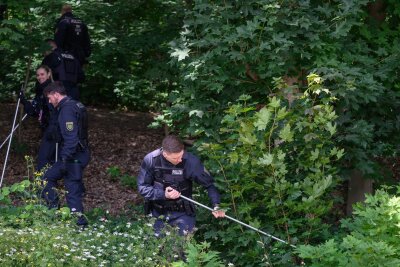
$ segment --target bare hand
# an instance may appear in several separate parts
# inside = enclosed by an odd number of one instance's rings
[[[168,199],[176,199],[180,197],[181,193],[177,191],[171,187],[167,187],[165,190],[165,197]]]
[[[211,213],[213,214],[215,218],[221,218],[225,217],[225,211],[223,210],[216,210]]]

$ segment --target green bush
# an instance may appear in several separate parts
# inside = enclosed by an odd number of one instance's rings
[[[341,228],[344,233],[338,236],[338,238],[332,239],[323,244],[316,246],[309,245],[299,246],[297,250],[298,254],[305,260],[307,266],[394,266],[400,266],[400,243],[399,239],[400,227],[400,187],[397,187],[397,194],[390,194],[387,187],[376,191],[374,195],[367,195],[365,203],[357,203],[354,207],[354,217],[342,220]]]
[[[206,165],[210,167],[224,196],[224,201],[232,214],[239,219],[294,244],[321,241],[329,237],[329,222],[333,222],[335,217],[333,208],[335,203],[332,193],[339,181],[337,165],[345,152],[335,146],[336,128],[335,121],[337,117],[332,104],[333,99],[328,90],[323,87],[321,78],[316,75],[308,75],[309,88],[290,105],[283,96],[270,97],[263,105],[252,103],[249,96],[244,95],[226,111],[220,131],[219,142],[202,144],[199,149],[207,159]],[[256,266],[267,263],[281,265],[294,264],[290,247],[248,231],[244,231],[240,225],[223,221],[219,227],[206,229],[204,225],[200,226],[207,240],[219,239],[213,248],[219,251],[239,265]],[[283,90],[284,83],[277,78],[276,85],[277,89]]]

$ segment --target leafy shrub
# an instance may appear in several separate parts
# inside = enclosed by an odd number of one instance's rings
[[[251,97],[244,95],[226,111],[222,124],[218,143],[205,143],[198,148],[208,159],[206,163],[215,175],[221,189],[225,194],[225,203],[229,203],[228,207],[234,216],[291,243],[306,243],[329,238],[329,221],[334,219],[332,207],[335,203],[331,193],[338,183],[337,165],[344,152],[335,146],[336,116],[332,104],[333,99],[328,90],[323,87],[321,78],[313,74],[308,76],[309,89],[289,106],[285,99],[277,96],[268,98],[264,105],[250,104]],[[220,242],[213,247],[240,265],[255,266],[264,263],[283,265],[294,264],[289,247],[253,233],[249,233],[236,224],[221,222],[218,228],[203,229],[206,239],[218,238]],[[277,87],[285,86],[279,79],[275,82]],[[272,245],[271,251],[265,245]]]
[[[181,261],[173,264],[172,266],[177,267],[196,267],[200,266],[207,267],[220,267],[224,266],[218,256],[219,252],[209,251],[210,243],[205,242],[196,245],[194,244],[188,244],[187,254],[185,262]]]
[[[344,233],[338,236],[338,238],[332,239],[323,244],[316,246],[309,245],[299,246],[297,250],[299,256],[306,260],[308,266],[400,266],[400,243],[399,239],[400,227],[400,187],[397,187],[397,194],[390,194],[388,188],[383,188],[376,191],[374,195],[367,195],[364,203],[357,203],[354,207],[354,217],[342,220],[341,228]]]
[[[167,99],[167,93],[165,89],[151,81],[146,80],[142,80],[136,76],[131,79],[126,81],[120,81],[116,83],[114,91],[119,101],[118,101],[121,106],[128,107],[135,110],[160,110],[164,106]]]

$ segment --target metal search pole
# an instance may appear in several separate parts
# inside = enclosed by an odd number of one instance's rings
[[[13,130],[12,133],[11,132],[8,136],[0,146],[0,151],[1,149],[11,136],[13,133],[19,126],[22,121],[24,121],[24,120],[27,116],[27,114],[25,114],[21,120],[21,122],[16,125]]]
[[[16,120],[19,108],[20,102],[20,98],[18,98],[16,110],[12,127],[12,132],[11,130],[8,146],[5,161],[4,161],[2,174],[0,182],[0,188],[1,188],[5,172],[6,167],[9,154],[11,144],[14,131],[13,130],[15,127]]]
[[[234,218],[227,215],[225,215],[225,218],[227,218],[244,226],[262,234],[271,238],[275,240],[286,244],[292,246],[290,247],[296,248],[296,246],[289,243],[281,239],[271,235],[254,227],[240,221]],[[211,208],[207,206],[202,204],[182,195],[180,195],[180,197],[199,206],[200,206],[213,212],[214,210]]]

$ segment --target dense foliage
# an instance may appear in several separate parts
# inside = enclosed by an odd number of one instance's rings
[[[326,82],[326,86],[339,101],[335,104],[339,119],[339,140],[346,149],[346,158],[352,167],[371,175],[374,171],[374,158],[386,155],[394,155],[398,151],[399,109],[399,48],[398,44],[400,35],[399,24],[400,3],[396,1],[385,1],[386,9],[380,11],[387,15],[381,22],[368,13],[368,4],[374,1],[332,1],[328,3],[317,1],[256,1],[213,3],[206,1],[197,1],[192,10],[187,13],[180,40],[174,47],[175,64],[181,69],[181,90],[171,96],[173,104],[164,116],[169,115],[179,129],[189,135],[206,136],[218,135],[219,126],[224,110],[230,102],[235,101],[241,94],[248,94],[261,103],[266,95],[302,91],[306,85],[305,76],[312,71],[320,75]],[[290,85],[297,84],[297,88],[286,87],[278,91],[273,86],[274,77],[282,77]]]
[[[176,71],[168,66],[169,57],[168,50],[168,43],[177,36],[182,24],[182,19],[185,1],[99,1],[73,1],[73,13],[87,24],[92,41],[92,55],[89,59],[89,64],[85,66],[86,80],[81,89],[82,96],[85,102],[98,105],[115,106],[139,110],[154,110],[163,106],[168,93],[175,87]],[[27,78],[34,77],[33,71],[40,63],[43,58],[42,54],[47,48],[44,43],[45,39],[53,36],[54,32],[55,21],[60,15],[61,6],[64,1],[37,1],[6,1],[6,7],[0,29],[0,55],[4,60],[0,75],[2,79],[0,96],[6,97],[20,88],[20,84],[25,80],[27,70],[31,71]]]
[[[217,143],[203,144],[199,149],[210,158],[207,165],[220,177],[219,184],[227,196],[228,208],[240,220],[247,221],[293,244],[315,242],[329,236],[329,227],[328,222],[334,219],[332,207],[338,204],[331,193],[338,183],[337,163],[343,155],[343,150],[338,149],[333,142],[336,131],[335,121],[336,117],[332,104],[333,99],[328,90],[323,87],[321,78],[311,74],[308,78],[309,87],[303,95],[289,106],[286,100],[277,96],[267,99],[265,105],[258,107],[245,94],[225,112],[220,131],[221,140]],[[216,231],[208,230],[204,235],[206,239],[219,238],[221,248],[232,247],[226,254],[241,265],[258,266],[262,263],[266,264],[293,265],[289,247],[268,239],[262,238],[253,233],[243,232],[238,224],[220,228]],[[260,241],[270,245],[273,253],[259,244]],[[276,87],[284,86],[281,80],[276,80]]]
[[[385,1],[385,17],[381,21],[373,15],[371,1],[331,1],[325,4],[318,1],[255,1],[212,3],[208,1],[196,1],[192,9],[187,13],[181,35],[173,47],[174,62],[181,72],[180,90],[171,94],[172,105],[160,118],[185,135],[199,137],[199,145],[204,141],[214,143],[204,151],[204,156],[225,193],[225,200],[238,216],[261,226],[270,227],[271,231],[288,239],[316,242],[327,237],[329,232],[318,220],[330,207],[329,198],[336,199],[329,192],[328,174],[339,166],[343,175],[350,169],[359,169],[367,176],[378,178],[382,177],[376,162],[377,158],[397,155],[399,139],[399,65],[395,63],[399,60],[399,16],[400,4],[395,1]],[[280,144],[279,132],[287,138],[296,123],[309,122],[311,135],[318,135],[318,121],[307,120],[307,111],[296,108],[307,103],[301,94],[311,85],[305,76],[312,72],[319,74],[324,81],[324,85],[337,100],[334,105],[337,116],[337,131],[332,144],[345,149],[344,159],[341,163],[329,161],[329,147],[325,141],[330,137],[312,139],[312,147],[308,142],[310,137],[298,128],[292,140],[279,147],[271,140]],[[237,248],[226,253],[236,254],[236,260],[242,264],[251,262],[257,265],[262,261],[268,264],[288,265],[295,264],[287,248],[273,248],[269,251],[260,246],[249,251],[242,249],[251,242],[254,246],[256,238],[245,235],[237,236],[238,231],[233,227],[220,233],[223,244],[231,242]],[[274,96],[279,98],[290,111],[275,127],[273,123],[260,134],[254,121],[277,114],[263,107],[255,116],[250,111],[256,107],[268,106]],[[311,189],[319,190],[323,200],[304,197]],[[242,98],[248,95],[253,103],[247,111]],[[215,231],[210,231],[205,235],[215,238]],[[281,86],[275,86],[279,76],[283,82]],[[316,225],[322,225],[320,229],[313,228],[313,220]],[[329,111],[321,117],[328,119]],[[311,164],[313,157],[318,168]],[[287,161],[281,171],[283,159]],[[319,167],[326,172],[318,172]]]
[[[394,195],[387,189],[376,190],[375,195],[368,195],[364,204],[356,204],[354,212],[354,218],[344,219],[342,222],[342,233],[335,238],[329,240],[323,244],[318,246],[301,246],[298,250],[301,257],[309,261],[308,266],[398,266],[400,263],[400,255],[399,251],[400,247],[398,236],[400,229],[400,199],[398,196],[400,192],[398,187]]]
[[[398,263],[396,242],[379,243],[367,233],[374,231],[368,219],[381,209],[390,212],[391,208],[383,203],[388,197],[382,190],[366,204],[376,210],[365,216],[361,205],[356,208],[357,219],[342,222],[350,234],[342,239],[331,239],[341,213],[343,181],[348,178],[346,171],[356,169],[366,176],[382,181],[383,173],[378,159],[397,156],[399,147],[400,65],[400,2],[396,0],[275,1],[271,0],[227,1],[167,1],[159,0],[121,1],[91,0],[87,1],[72,1],[75,13],[88,24],[93,42],[93,54],[86,69],[87,79],[82,88],[83,102],[137,110],[154,110],[160,113],[153,125],[167,124],[172,131],[197,140],[194,147],[202,156],[221,190],[225,208],[236,217],[294,244],[316,244],[330,240],[319,247],[302,247],[299,254],[294,254],[291,248],[243,229],[225,220],[209,223],[209,214],[199,212],[199,239],[207,241],[206,245],[189,248],[194,258],[202,254],[209,244],[221,253],[226,262],[232,260],[240,266],[278,265],[289,266],[301,263],[299,255],[315,265],[364,264],[357,259],[370,253],[379,260],[384,257]],[[23,80],[33,82],[27,70],[32,71],[40,62],[44,38],[51,36],[62,1],[0,1],[0,54],[6,67],[0,70],[0,99],[9,98]],[[388,227],[375,237],[388,238],[388,232],[395,234],[396,230]],[[120,175],[119,170],[109,169],[110,174]],[[202,193],[199,199],[207,201]]]

